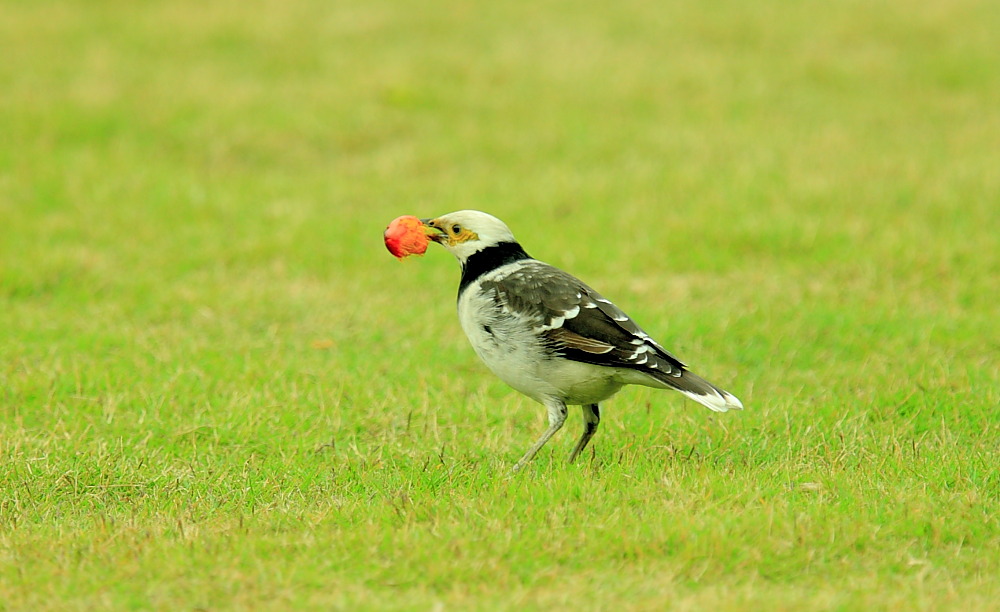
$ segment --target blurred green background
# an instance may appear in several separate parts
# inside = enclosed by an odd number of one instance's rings
[[[674,608],[991,609],[997,597],[1000,405],[1000,73],[997,69],[1000,5],[990,1],[704,2],[535,3],[336,1],[164,2],[7,0],[0,4],[0,596],[10,609],[322,607],[397,609]],[[573,421],[520,480],[505,481],[506,470],[542,429],[544,410],[505,388],[476,361],[454,318],[457,265],[441,250],[399,264],[383,249],[380,232],[397,215],[433,216],[467,207],[503,218],[532,255],[569,270],[618,303],[682,360],[745,401],[744,414],[715,416],[671,395],[635,388],[610,401],[588,465],[563,466],[578,425]]]

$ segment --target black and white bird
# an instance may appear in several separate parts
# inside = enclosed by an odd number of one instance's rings
[[[458,312],[461,325],[475,351],[490,370],[513,388],[546,406],[549,426],[513,468],[522,469],[563,425],[567,417],[567,405],[581,405],[584,423],[583,433],[568,459],[571,463],[587,445],[600,423],[599,404],[629,383],[678,391],[715,412],[744,408],[739,399],[687,370],[684,364],[655,341],[623,311],[587,285],[566,272],[530,257],[501,220],[483,212],[465,209],[421,222],[437,231],[429,238],[448,249],[461,263],[462,274],[458,292]]]

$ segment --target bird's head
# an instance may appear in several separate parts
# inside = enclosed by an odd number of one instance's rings
[[[464,210],[446,214],[432,219],[422,219],[423,224],[438,231],[428,237],[443,246],[464,264],[468,257],[486,248],[504,243],[516,243],[514,236],[507,226],[499,219],[484,212],[472,210]]]

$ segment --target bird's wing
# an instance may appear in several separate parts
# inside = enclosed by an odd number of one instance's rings
[[[538,261],[530,261],[505,274],[482,282],[482,290],[492,294],[496,306],[528,321],[555,351],[569,359],[603,366],[632,368],[661,376],[680,377],[685,370],[685,365],[656,342],[618,307],[578,279],[556,268]]]

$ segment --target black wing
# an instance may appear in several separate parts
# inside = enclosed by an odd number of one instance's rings
[[[685,365],[656,342],[620,309],[580,280],[556,268],[538,261],[530,261],[504,276],[481,282],[483,290],[492,294],[497,305],[512,315],[529,319],[554,350],[567,359],[610,367],[622,367],[640,370],[656,376],[680,377],[685,370]]]

